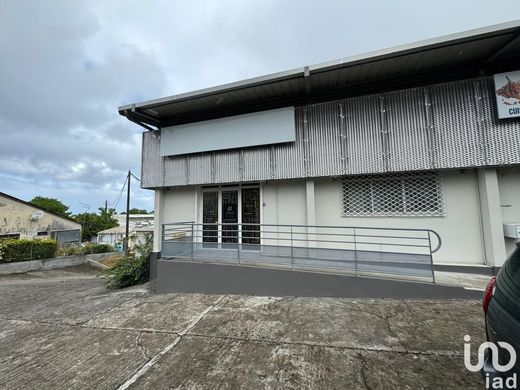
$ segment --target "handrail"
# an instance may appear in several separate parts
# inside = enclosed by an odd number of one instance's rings
[[[431,251],[432,254],[437,252],[441,247],[442,243],[442,240],[440,236],[436,231],[429,229],[427,230],[432,233],[436,236],[437,240],[437,245],[434,250],[433,248]]]
[[[248,223],[206,223],[184,222],[174,222],[172,223],[166,223],[162,225],[180,225],[184,224],[205,225],[218,225],[223,226],[227,225],[232,226],[240,225],[245,226],[272,226],[283,227],[322,228],[360,229],[375,230],[386,230],[409,231],[422,231],[426,232],[428,231],[435,232],[431,229],[411,228],[397,228],[356,226],[332,225],[320,225],[282,224]]]
[[[284,241],[340,243],[393,246],[401,246],[429,248],[431,254],[436,253],[442,247],[442,240],[439,234],[435,231],[431,229],[411,228],[396,228],[364,226],[319,225],[283,224],[264,224],[242,223],[217,223],[176,222],[172,223],[163,224],[163,241],[167,233],[178,232],[204,233],[204,227],[216,227],[210,231],[216,232],[216,235],[197,235],[198,238],[221,238],[261,239]],[[397,243],[361,241],[355,239],[358,237],[388,239],[413,240],[423,240],[428,241],[428,245],[418,245]],[[398,235],[387,235],[363,234],[360,230],[396,231],[401,232],[422,232],[427,233],[427,237],[400,236]],[[354,241],[321,240],[309,238],[311,236],[354,237]],[[351,234],[347,233],[331,233],[319,231],[309,231],[309,228],[314,229],[353,229],[355,233]],[[262,227],[290,228],[290,231],[281,231],[261,230]],[[275,237],[265,237],[265,234],[291,235],[291,238]],[[431,233],[436,237],[437,244],[433,249],[431,246]],[[243,233],[259,233],[259,237],[243,237]],[[305,228],[305,231],[294,231],[294,228]],[[302,234],[307,236],[307,238],[293,238]],[[244,229],[244,227],[256,227],[260,229]],[[225,233],[237,233],[237,237]],[[221,229],[227,226],[232,227],[232,229]],[[172,225],[180,227],[167,227]]]
[[[291,270],[304,270],[315,269],[321,272],[350,272],[356,275],[367,274],[387,274],[426,278],[435,283],[435,275],[432,255],[442,247],[441,236],[434,230],[417,228],[363,227],[328,225],[298,225],[278,224],[177,222],[162,225],[162,258],[180,261],[229,263],[240,265],[272,266],[289,268]]]

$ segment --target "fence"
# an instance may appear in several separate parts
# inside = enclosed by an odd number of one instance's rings
[[[81,243],[81,229],[75,229],[71,230],[51,231],[50,233],[51,237],[57,241],[60,246],[77,245]]]
[[[234,264],[241,265],[278,267],[283,269],[315,271],[319,272],[350,273],[358,275],[372,275],[376,274],[415,277],[435,282],[432,254],[439,250],[441,245],[441,238],[435,231],[428,229],[398,229],[374,227],[358,227],[266,224],[236,224],[180,222],[162,225],[162,258],[172,260]]]

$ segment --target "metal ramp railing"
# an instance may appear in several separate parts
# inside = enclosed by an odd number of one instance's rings
[[[162,259],[177,261],[186,261],[282,268],[283,269],[353,274],[360,275],[389,275],[420,279],[435,283],[432,255],[441,248],[441,238],[435,231],[428,229],[418,229],[305,225],[259,224],[238,224],[178,222],[162,225]]]

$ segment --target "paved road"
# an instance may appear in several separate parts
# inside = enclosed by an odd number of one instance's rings
[[[188,294],[154,295],[142,287],[107,292],[102,281],[88,268],[56,270],[0,278],[0,388],[105,389],[129,388],[134,389],[270,389],[281,388],[294,389],[465,388],[483,388],[479,375],[465,371],[463,364],[463,335],[470,334],[475,345],[484,339],[480,300],[425,300],[249,297],[245,296]]]

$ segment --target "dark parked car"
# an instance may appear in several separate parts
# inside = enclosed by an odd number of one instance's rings
[[[499,372],[492,366],[492,353],[490,349],[486,349],[485,361],[482,373],[485,379],[488,373],[490,378],[500,377],[504,378],[509,377],[514,373],[520,376],[520,243],[517,243],[517,248],[510,258],[505,262],[497,276],[491,279],[484,294],[483,307],[485,313],[487,340],[495,343],[502,341],[509,343],[514,347],[517,357],[516,364],[511,370],[506,373]],[[505,349],[499,347],[498,361],[502,366],[510,362],[509,352]]]

